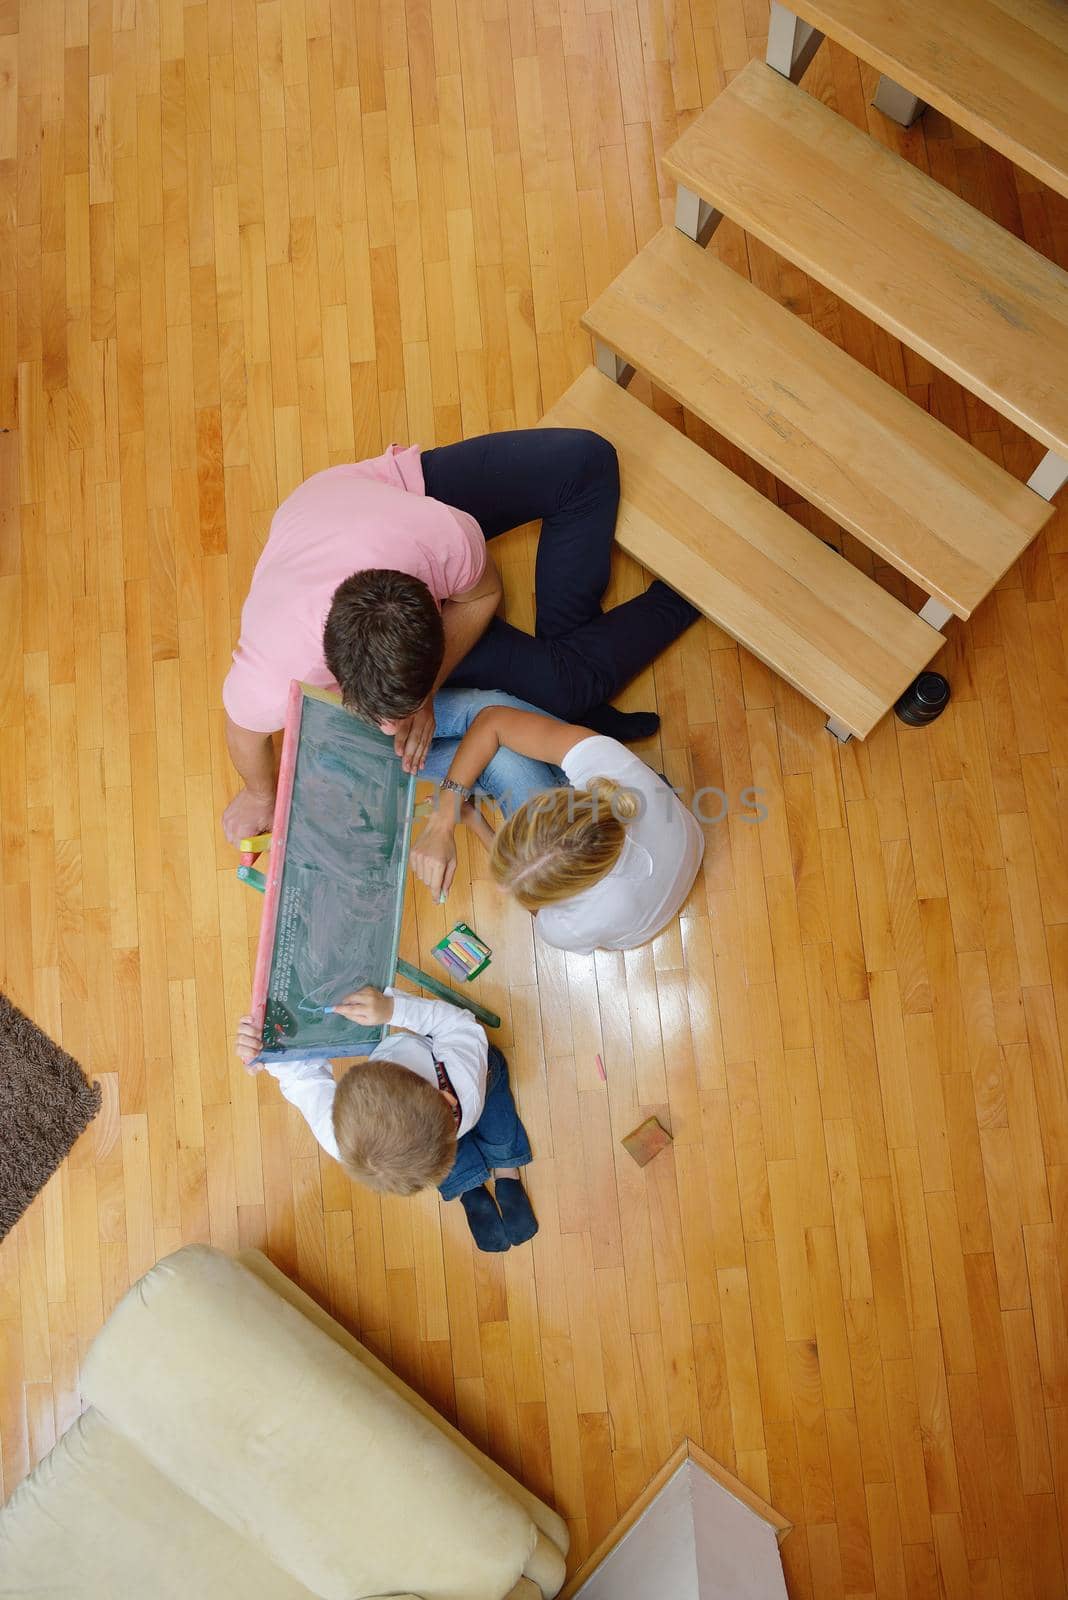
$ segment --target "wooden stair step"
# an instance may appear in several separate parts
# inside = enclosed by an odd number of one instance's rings
[[[664,227],[584,313],[582,324],[617,354],[861,540],[959,617],[967,617],[1054,514],[1051,505],[882,380],[673,227]]]
[[[883,0],[790,0],[790,10],[1059,192],[1068,197],[1068,9],[1062,0],[937,0],[896,0],[892,8]]]
[[[622,490],[615,540],[623,550],[664,581],[859,738],[865,737],[945,642],[940,634],[701,448],[593,367],[586,370],[542,419],[542,425],[589,428],[611,441],[619,454]]]
[[[664,167],[675,178],[918,352],[1060,456],[1068,456],[1068,274],[761,62],[752,61],[689,127],[665,156]]]

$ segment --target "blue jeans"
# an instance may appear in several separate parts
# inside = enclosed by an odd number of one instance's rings
[[[484,690],[442,688],[434,698],[436,730],[421,777],[438,781],[446,775],[463,735],[479,712],[487,706],[500,705],[532,712],[538,708],[507,694]],[[521,755],[501,747],[478,779],[478,791],[495,800],[506,817],[535,795],[565,784],[567,780],[559,768]]]
[[[528,1137],[516,1109],[509,1082],[507,1061],[499,1050],[491,1044],[489,1052],[486,1099],[478,1123],[458,1140],[456,1158],[452,1169],[438,1187],[442,1197],[447,1201],[483,1185],[494,1168],[518,1167],[529,1163],[532,1158]]]

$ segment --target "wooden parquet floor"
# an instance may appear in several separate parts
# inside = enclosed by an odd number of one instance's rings
[[[884,722],[867,744],[838,748],[811,708],[708,624],[693,630],[626,698],[661,710],[663,735],[643,753],[681,784],[720,786],[731,799],[682,920],[647,949],[579,958],[534,948],[526,918],[500,904],[474,845],[452,902],[498,950],[480,991],[497,1010],[537,1157],[528,1181],[542,1225],[535,1243],[495,1260],[472,1253],[458,1208],[364,1196],[325,1158],[269,1078],[248,1079],[229,1050],[232,1024],[247,1002],[259,904],[237,881],[216,821],[231,789],[218,696],[249,575],[277,501],[310,472],[384,447],[532,424],[590,358],[579,312],[671,211],[656,161],[678,130],[763,44],[768,9],[755,0],[0,0],[0,693],[0,865],[3,986],[101,1080],[105,1111],[0,1251],[0,1443],[8,1493],[79,1411],[78,1360],[119,1295],[156,1259],[189,1240],[262,1248],[470,1435],[570,1518],[576,1561],[605,1534],[678,1440],[688,1433],[797,1523],[783,1551],[792,1597],[1064,1596],[1068,1542],[1068,530],[1063,513],[943,653],[955,700],[929,731]],[[874,75],[825,44],[806,85],[1062,264],[1068,264],[1068,207],[934,113],[907,134],[865,110]],[[713,247],[760,284],[1022,477],[1039,453],[1010,426],[728,224]],[[533,542],[528,529],[501,546],[511,616],[530,621]],[[674,1129],[674,1149],[639,1171],[617,1140],[650,1110]],[[403,953],[424,957],[443,912],[410,894]],[[782,502],[787,494],[691,423],[694,433]],[[737,797],[761,787],[769,817],[753,827]],[[621,560],[613,596],[634,592],[643,575]]]

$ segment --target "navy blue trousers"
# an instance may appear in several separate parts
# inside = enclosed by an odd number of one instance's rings
[[[600,604],[608,582],[619,495],[619,476],[615,447],[595,433],[576,429],[530,429],[482,436],[422,452],[426,494],[473,515],[487,539],[528,522],[542,520],[535,569],[536,629],[531,636],[497,617],[447,681],[454,687],[501,690],[524,699],[560,718],[578,720],[611,698],[699,616],[697,610],[659,580],[643,594],[603,613]]]
[[[529,1163],[532,1157],[528,1137],[516,1109],[509,1082],[507,1061],[498,1049],[491,1045],[489,1051],[486,1100],[478,1124],[458,1139],[456,1160],[452,1169],[438,1187],[443,1198],[449,1200],[484,1184],[494,1168],[518,1167]]]

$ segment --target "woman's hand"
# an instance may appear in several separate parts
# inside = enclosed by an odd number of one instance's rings
[[[428,888],[435,899],[442,901],[447,895],[454,879],[457,864],[453,820],[439,812],[428,820],[411,852],[411,866],[414,873]]]
[[[251,1075],[261,1071],[264,1063],[253,1060],[262,1050],[262,1030],[255,1027],[251,1015],[245,1015],[239,1021],[236,1035],[235,1046],[236,1053]]]
[[[346,996],[332,1007],[333,1012],[363,1026],[377,1026],[389,1022],[393,1017],[394,1001],[372,986],[367,986]]]

